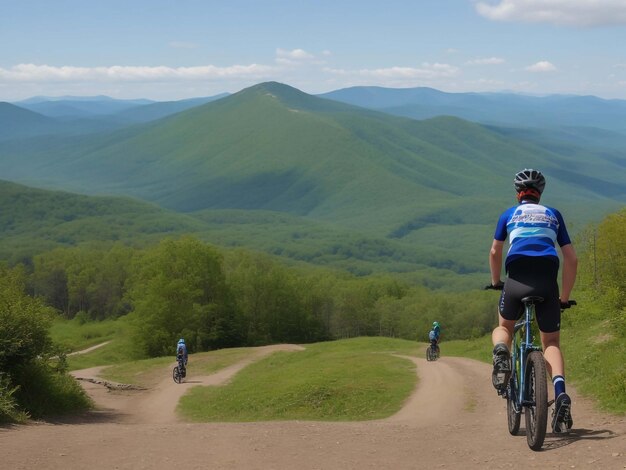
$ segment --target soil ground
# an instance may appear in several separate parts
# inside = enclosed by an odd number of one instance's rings
[[[192,367],[185,383],[178,385],[171,380],[169,367],[160,384],[148,390],[114,391],[93,383],[81,382],[97,404],[96,410],[71,419],[0,428],[1,467],[13,469],[172,469],[420,469],[431,468],[496,469],[500,468],[583,469],[626,469],[626,419],[601,413],[571,387],[567,388],[573,400],[574,429],[569,435],[547,435],[542,452],[533,452],[527,447],[523,419],[520,434],[512,437],[507,430],[505,401],[497,396],[491,385],[489,365],[468,359],[444,357],[435,362],[412,358],[419,378],[418,386],[398,413],[384,420],[353,422],[320,422],[298,421],[242,423],[184,423],[175,415],[175,408],[179,398],[193,385],[222,385],[249,363],[277,350],[297,350],[297,346],[283,345],[259,348],[254,356],[209,376],[195,378]],[[98,376],[98,368],[74,372],[76,376],[86,378]]]

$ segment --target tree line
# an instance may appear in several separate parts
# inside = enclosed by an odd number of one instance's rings
[[[235,346],[252,346],[281,342],[303,343],[359,336],[385,336],[425,341],[432,322],[436,320],[442,324],[444,340],[478,337],[490,331],[496,322],[496,297],[493,292],[476,291],[454,292],[436,291],[402,282],[390,275],[358,277],[346,272],[307,265],[287,265],[270,256],[240,249],[234,250],[219,249],[191,237],[167,239],[152,247],[136,248],[121,244],[89,245],[54,250],[35,256],[30,264],[11,267],[0,264],[0,421],[14,418],[26,409],[34,416],[45,414],[47,405],[56,411],[88,406],[87,400],[67,374],[62,360],[50,360],[61,353],[50,340],[48,331],[51,320],[57,315],[94,321],[127,316],[131,325],[137,357],[169,355],[177,338],[185,337],[192,352]],[[626,208],[581,234],[576,243],[580,261],[577,289],[596,299],[603,307],[603,315],[620,338],[626,336],[626,214]]]
[[[171,353],[172,340],[184,336],[193,352],[231,346],[249,346],[281,342],[311,342],[366,335],[378,335],[425,340],[432,320],[441,321],[448,339],[482,335],[493,325],[495,309],[493,295],[477,292],[473,294],[432,291],[424,287],[412,286],[389,275],[362,277],[331,269],[307,266],[288,266],[271,256],[245,250],[222,250],[191,237],[167,239],[152,247],[141,249],[118,244],[106,246],[91,245],[69,248],[59,248],[34,257],[28,279],[29,293],[70,320],[77,315],[94,321],[130,315],[135,326],[134,335],[140,355],[155,356]]]

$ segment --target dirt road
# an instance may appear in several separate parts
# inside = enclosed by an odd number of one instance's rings
[[[87,383],[85,387],[98,403],[99,409],[72,421],[0,428],[1,468],[22,469],[239,469],[392,469],[459,468],[482,469],[501,468],[626,469],[626,423],[624,419],[599,413],[570,387],[574,405],[574,431],[567,437],[548,436],[541,453],[528,450],[525,435],[509,436],[506,424],[505,403],[491,388],[489,365],[467,359],[444,357],[433,363],[420,359],[406,358],[415,362],[419,381],[418,387],[397,414],[385,420],[358,422],[281,422],[190,424],[178,421],[174,412],[177,400],[188,387],[200,384],[223,384],[246,364],[278,349],[294,349],[289,346],[259,348],[256,356],[207,377],[188,376],[188,384],[175,385],[169,376],[154,389],[143,391],[109,392],[103,387]],[[81,374],[97,373],[94,369]]]

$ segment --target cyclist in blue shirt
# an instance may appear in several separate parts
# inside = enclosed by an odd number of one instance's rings
[[[439,351],[438,342],[439,342],[440,334],[440,327],[439,322],[435,321],[431,330],[429,333],[429,339],[431,343],[433,349]]]
[[[555,392],[555,412],[552,423],[553,432],[567,431],[573,424],[571,413],[571,400],[565,390],[564,361],[560,346],[560,327],[561,305],[567,303],[576,278],[577,257],[568,234],[563,218],[558,210],[539,204],[545,185],[545,178],[538,170],[526,169],[515,175],[514,183],[519,204],[505,211],[499,218],[489,257],[492,286],[503,286],[499,304],[499,325],[491,332],[494,346],[492,383],[500,394],[506,387],[511,372],[510,351],[515,323],[523,313],[522,298],[531,295],[543,297],[544,301],[536,306],[536,316],[548,371],[552,376]],[[508,235],[509,249],[505,259],[506,282],[502,285],[501,276],[503,247]],[[559,261],[556,244],[560,246],[563,261],[562,284],[560,295],[557,280]]]
[[[182,372],[183,378],[186,374],[186,368],[187,364],[188,360],[188,356],[187,349],[184,338],[180,338],[177,344],[176,350],[177,352],[177,361],[181,359],[183,360],[183,364],[185,368]]]

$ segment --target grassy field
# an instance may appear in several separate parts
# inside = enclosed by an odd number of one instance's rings
[[[423,357],[425,345],[411,341],[374,337],[305,345],[307,350],[295,353],[278,353],[251,365],[238,374],[229,385],[222,387],[196,387],[179,403],[179,412],[185,418],[194,421],[246,421],[291,419],[342,420],[378,419],[396,412],[415,385],[414,367],[407,361],[391,354]],[[568,384],[595,402],[600,409],[617,414],[626,414],[626,344],[603,319],[602,307],[580,296],[578,306],[563,315],[562,340]],[[102,373],[104,378],[118,382],[150,386],[161,380],[173,357],[129,361],[131,346],[127,335],[129,326],[124,320],[80,325],[76,322],[58,322],[53,329],[53,338],[75,345],[74,350],[109,340],[109,344],[88,354],[68,357],[70,369],[79,369],[101,365],[113,365]],[[191,355],[190,364],[194,374],[207,375],[244,359],[255,351],[250,348],[233,348]],[[441,346],[443,356],[462,356],[490,363],[492,346],[489,335],[473,340],[444,341]]]
[[[154,386],[166,377],[169,378],[171,370],[167,365],[173,366],[176,359],[172,356],[138,360],[116,364],[103,370],[100,374],[102,378],[116,382],[138,385],[146,387]],[[240,361],[253,354],[254,350],[250,348],[230,348],[209,352],[190,355],[188,366],[191,375],[209,375],[217,371]]]
[[[366,420],[386,417],[398,410],[415,385],[416,379],[413,363],[391,354],[417,354],[421,349],[415,342],[382,338],[359,338],[307,345],[304,351],[293,353],[277,353],[248,367],[237,375],[229,385],[222,387],[196,387],[180,401],[178,410],[182,416],[193,421],[248,421],[302,419],[317,420]]]

